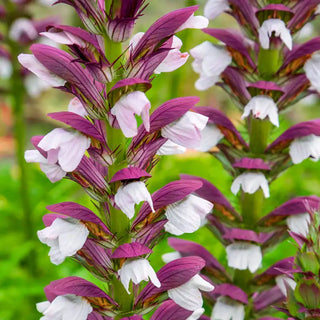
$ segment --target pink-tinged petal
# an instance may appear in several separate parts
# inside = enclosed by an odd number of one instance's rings
[[[59,165],[53,164],[40,163],[40,167],[42,171],[46,174],[47,178],[53,183],[58,181],[62,179],[62,178],[66,176],[67,172],[62,169]]]
[[[32,72],[36,75],[42,80],[46,82],[51,86],[55,87],[59,87],[64,85],[66,81],[61,78],[53,73],[51,72],[45,67],[36,59],[34,55],[30,54],[20,54],[18,57],[19,62],[27,69]]]
[[[113,176],[110,181],[110,183],[118,181],[132,180],[136,180],[141,178],[144,177],[151,177],[151,175],[149,173],[142,169],[135,167],[127,167],[129,168],[124,168],[116,172]]]
[[[170,140],[168,140],[163,144],[161,145],[156,154],[159,155],[168,155],[181,154],[185,152],[186,152],[187,148],[184,147],[175,143]]]
[[[208,0],[204,8],[204,14],[208,19],[212,20],[219,16],[221,14],[229,9],[229,4],[227,0]]]
[[[59,25],[56,29],[56,27],[50,27],[47,32],[41,32],[40,35],[44,36],[53,41],[60,44],[71,45],[77,45],[81,48],[85,48],[86,46],[86,42],[80,37],[75,34],[59,28]],[[76,30],[80,30],[84,33],[86,31],[79,29],[81,28],[73,28]]]
[[[112,259],[121,258],[133,258],[152,253],[152,250],[142,244],[137,242],[132,242],[134,243],[126,243],[121,245],[117,248],[116,248],[111,257]]]
[[[231,284],[225,283],[226,284],[221,284],[216,286],[214,290],[210,295],[213,297],[222,296],[227,296],[232,299],[240,302],[244,304],[248,304],[248,297],[246,293],[243,290],[236,286]]]
[[[185,319],[189,319],[188,317],[192,316],[192,311],[187,310],[177,305],[174,301],[170,300],[166,300],[162,305],[156,309],[155,313],[152,315],[151,320],[168,320]]]
[[[263,291],[255,297],[254,302],[254,308],[257,312],[258,311],[262,310],[269,306],[273,305],[282,301],[285,300],[285,296],[282,293],[278,286],[274,286],[274,287],[268,290]],[[272,320],[275,318],[270,318],[270,320]],[[269,320],[269,318],[266,318],[266,320]],[[276,317],[275,320],[279,320]]]
[[[245,157],[238,160],[233,164],[233,167],[238,168],[244,168],[250,170],[250,169],[263,170],[271,170],[270,166],[261,159],[259,158],[249,158]]]
[[[18,42],[25,38],[29,41],[35,40],[38,36],[38,33],[32,21],[26,18],[19,18],[15,20],[12,22],[9,32],[9,37],[14,41]]]
[[[71,112],[75,113],[83,117],[87,116],[88,114],[80,100],[76,97],[72,99],[71,99],[68,106],[68,111]]]
[[[206,17],[202,16],[196,16],[193,14],[174,32],[178,32],[180,31],[188,28],[195,29],[202,29],[207,27],[209,23],[209,21]]]

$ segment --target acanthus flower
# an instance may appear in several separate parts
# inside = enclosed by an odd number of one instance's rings
[[[225,11],[229,9],[229,4],[228,0],[208,0],[205,5],[204,10],[204,14],[209,20],[213,20]]]
[[[289,153],[293,163],[296,164],[300,163],[304,160],[310,158],[315,161],[318,161],[320,157],[320,136],[317,136],[313,134],[294,139],[291,143],[289,149]]]
[[[244,320],[245,315],[245,311],[244,306],[243,304],[230,298],[226,296],[221,296],[217,298],[217,299],[213,309],[212,314],[210,319],[213,320]]]

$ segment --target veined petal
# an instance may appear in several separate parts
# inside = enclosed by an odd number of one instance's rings
[[[226,296],[220,296],[217,300],[213,309],[213,311],[210,319],[213,320],[244,320],[245,314],[244,305]]]
[[[311,135],[310,135],[299,138],[294,139],[289,148],[289,153],[293,163],[296,164],[300,163],[304,160],[309,158],[310,157],[315,161],[319,160],[320,156],[320,136],[317,136],[313,134]]]
[[[229,9],[229,4],[227,0],[208,0],[204,8],[204,14],[208,19],[213,20],[225,11]]]
[[[120,209],[127,215],[129,219],[133,218],[135,211],[134,206],[142,201],[147,201],[154,212],[153,204],[151,196],[144,183],[140,181],[136,181],[128,184],[124,186],[120,186],[115,196],[115,202]]]
[[[262,255],[260,246],[248,242],[240,241],[236,241],[226,247],[227,256],[228,262],[228,266],[236,269],[243,270],[249,269],[252,274],[260,267],[262,259]]]
[[[217,126],[211,123],[208,123],[205,128],[201,131],[201,138],[200,145],[196,148],[194,149],[204,152],[208,151],[216,145],[224,136]]]
[[[209,23],[208,19],[206,17],[202,16],[194,16],[194,14],[193,14],[174,32],[178,32],[180,31],[188,28],[197,29],[202,29],[207,27]]]
[[[30,54],[20,54],[18,57],[19,62],[27,69],[32,72],[44,81],[46,81],[50,86],[57,87],[62,86],[64,85],[66,81],[64,80],[52,73],[47,69],[36,59],[34,55]]]
[[[287,225],[290,230],[291,231],[295,233],[304,236],[302,237],[307,237],[307,236],[309,232],[309,226],[311,218],[309,213],[302,213],[304,214],[291,215],[287,217],[286,221]]]
[[[168,139],[158,150],[156,154],[159,155],[168,155],[181,154],[185,152],[186,152],[186,148],[182,146],[175,143]]]
[[[118,272],[121,281],[127,292],[130,294],[129,289],[129,285],[131,279],[135,285],[143,281],[148,281],[149,278],[155,286],[159,288],[161,284],[155,272],[151,266],[148,260],[143,258],[138,259],[128,259],[123,263],[122,268],[118,270]]]

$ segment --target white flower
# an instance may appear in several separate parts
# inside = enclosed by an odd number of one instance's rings
[[[9,79],[12,74],[12,70],[13,71],[11,62],[8,58],[1,56],[0,57],[0,78],[7,79]]]
[[[299,138],[294,139],[291,143],[289,149],[289,153],[293,163],[296,164],[300,163],[304,160],[309,158],[310,156],[314,161],[318,161],[320,157],[320,136],[317,136],[313,134]]]
[[[149,118],[149,110],[151,106],[150,102],[144,93],[140,91],[135,91],[121,97],[111,109],[111,114],[115,116],[123,133],[127,137],[134,137],[137,133],[137,123],[135,118],[135,114],[141,116],[146,131],[149,131],[150,127]]]
[[[68,111],[71,112],[75,113],[83,117],[87,116],[88,114],[86,110],[80,100],[76,97],[72,99],[71,99],[68,106]]]
[[[313,54],[311,58],[305,63],[304,68],[305,73],[312,86],[319,92],[320,92],[320,54],[318,53],[314,54]]]
[[[210,41],[206,41],[201,44],[197,46],[190,50],[191,56],[195,59],[192,64],[193,69],[196,73],[200,74],[200,78],[196,81],[195,86],[197,90],[205,90],[214,85],[219,79],[220,74],[226,69],[228,65],[232,62],[232,58],[224,47],[216,45],[213,45]]]
[[[32,97],[38,97],[43,91],[47,90],[52,87],[45,81],[44,81],[38,77],[34,74],[32,73],[28,73],[24,79],[24,83],[27,93]]]
[[[146,281],[150,280],[155,286],[159,288],[161,284],[155,272],[151,266],[148,260],[143,258],[137,259],[129,259],[124,262],[121,269],[117,270],[121,281],[127,292],[130,294],[129,287],[130,279],[134,284],[138,284],[142,281]]]
[[[285,275],[280,275],[275,278],[275,280],[277,285],[285,297],[286,295],[287,297],[287,293],[286,284],[294,290],[296,286],[296,282],[292,279],[289,277]]]
[[[302,235],[303,237],[307,237],[309,230],[309,226],[311,218],[309,213],[302,213],[304,214],[291,215],[287,217],[286,221],[287,225],[290,230],[291,231],[299,235]]]
[[[12,40],[17,41],[19,41],[21,37],[25,34],[28,38],[28,39],[33,40],[37,38],[38,34],[38,33],[31,20],[30,20],[26,18],[18,18],[13,22],[9,31],[9,36]]]
[[[213,285],[206,281],[199,275],[196,275],[188,281],[182,285],[172,289],[168,289],[168,296],[177,304],[183,308],[191,311],[195,311],[201,308],[203,303],[202,296],[200,290],[210,292],[214,289]]]
[[[228,0],[208,0],[204,8],[204,14],[208,19],[213,20],[225,11],[229,9],[229,4]]]
[[[30,54],[21,54],[17,57],[21,65],[33,73],[48,84],[53,87],[59,87],[64,85],[66,81],[51,72],[46,68],[38,61],[34,55]]]
[[[209,23],[208,19],[205,17],[200,15],[198,16],[194,16],[194,14],[193,14],[174,32],[176,33],[183,30],[188,28],[191,29],[202,29],[207,27]]]
[[[47,152],[47,159],[49,164],[55,164],[58,162],[63,171],[70,172],[75,170],[78,166],[86,151],[89,147],[91,142],[90,138],[89,138],[77,131],[69,131],[60,128],[56,128],[43,137],[41,141],[39,142],[38,147]]]
[[[168,253],[162,255],[162,259],[165,263],[169,263],[169,262],[173,261],[182,257],[180,253],[176,251]]]
[[[252,113],[255,118],[264,119],[269,116],[269,121],[273,124],[278,127],[279,126],[278,111],[277,106],[271,97],[262,95],[260,95],[252,98],[244,108],[244,112],[241,118],[244,119],[244,118],[249,116],[249,115],[252,110]]]
[[[166,231],[172,234],[177,235],[181,235],[184,233],[190,233],[194,232],[200,228],[204,222],[207,214],[211,211],[213,207],[212,203],[206,200],[194,195],[189,195],[184,199],[182,200],[169,205],[168,205],[166,210],[165,215],[168,220],[164,227]]]
[[[168,139],[158,150],[156,154],[159,155],[168,155],[181,154],[187,151],[186,147],[184,147],[175,143]]]
[[[252,194],[256,192],[259,188],[261,188],[264,194],[265,198],[267,198],[270,196],[269,191],[268,183],[263,173],[259,172],[245,172],[237,177],[233,182],[231,188],[232,193],[236,195],[240,189],[240,186],[244,192],[247,193]]]
[[[217,143],[224,137],[224,136],[217,126],[211,123],[208,123],[205,128],[201,131],[201,136],[200,145],[194,149],[204,152],[208,151],[218,144]]]
[[[41,302],[36,305],[38,311],[44,315],[40,320],[66,320],[64,319],[73,320],[87,320],[88,316],[93,310],[92,306],[82,297],[71,294],[61,296],[57,296],[51,303],[48,301]]]
[[[76,44],[77,45],[81,48],[85,48],[86,47],[86,43],[79,37],[69,32],[65,31],[59,31],[59,32],[55,29],[50,27],[49,31],[45,32],[41,32],[40,35],[46,37],[51,40],[59,44],[72,45]]]
[[[201,141],[201,132],[205,127],[208,121],[208,117],[202,115],[194,112],[188,111],[182,117],[175,121],[167,125],[161,129],[161,134],[164,138],[168,138],[173,142],[181,146],[188,148],[194,148],[198,147]]]
[[[249,269],[252,274],[260,267],[262,259],[262,255],[260,246],[248,242],[242,241],[236,241],[226,247],[228,266],[236,269],[243,270]]]
[[[205,310],[202,308],[200,308],[196,310],[185,320],[198,320],[202,314],[203,314]]]
[[[212,314],[210,319],[213,320],[243,320],[245,316],[245,314],[244,305],[226,296],[221,296],[219,297],[218,297],[214,306]]]
[[[290,30],[286,28],[285,24],[282,20],[278,19],[268,19],[270,20],[265,20],[262,25],[258,30],[259,34],[259,40],[262,48],[265,49],[269,49],[270,47],[270,37],[275,36],[275,37],[279,37],[288,48],[290,50],[292,50],[292,38],[290,32]]]
[[[173,42],[172,40],[171,50],[170,50],[165,58],[158,66],[154,71],[155,74],[159,74],[162,72],[170,72],[175,70],[184,65],[190,55],[186,52],[181,54],[180,48],[182,47],[182,42],[177,36],[173,36]]]
[[[49,254],[51,262],[57,265],[63,262],[66,257],[73,256],[76,252],[82,248],[89,234],[89,231],[83,223],[76,219],[70,218],[62,219],[57,217],[50,226],[44,229],[37,232],[37,234],[41,242],[51,247]]]
[[[24,155],[26,162],[31,163],[39,163],[40,165],[41,170],[45,173],[47,177],[52,183],[56,182],[60,180],[66,175],[66,171],[62,170],[60,166],[57,164],[49,164],[47,159],[37,150],[26,150]]]
[[[129,219],[133,218],[135,211],[135,204],[139,204],[142,201],[147,201],[149,204],[153,212],[154,212],[153,204],[151,196],[144,183],[140,181],[135,181],[123,186],[120,186],[116,193],[114,198],[116,205],[120,208],[122,212],[126,214]]]

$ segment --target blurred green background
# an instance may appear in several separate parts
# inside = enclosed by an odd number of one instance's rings
[[[0,233],[0,320],[22,319],[28,320],[41,318],[35,309],[35,303],[45,300],[43,289],[51,280],[72,275],[83,276],[89,280],[93,280],[89,273],[70,259],[61,265],[55,266],[50,263],[48,256],[49,248],[38,241],[36,231],[43,228],[42,216],[47,213],[45,206],[64,201],[73,201],[92,207],[89,199],[79,186],[66,179],[52,185],[40,170],[38,165],[32,164],[28,165],[29,192],[32,211],[32,230],[25,230],[25,225],[19,192],[19,173],[14,154],[13,122],[9,99],[1,97],[0,108],[2,122],[0,128],[0,210],[1,214]],[[192,58],[177,71],[156,76],[153,82],[153,87],[147,94],[154,108],[171,98],[190,95],[198,95],[201,99],[200,105],[213,106],[222,110],[229,116],[240,131],[245,134],[240,118],[241,114],[235,107],[222,89],[216,87],[200,93],[194,89],[194,83],[197,77],[191,69]],[[179,173],[188,173],[208,179],[237,207],[237,198],[230,192],[231,178],[223,169],[219,162],[211,155],[191,151],[180,156],[171,156],[163,157],[155,169],[149,185],[150,191],[154,191],[171,181],[179,178]],[[292,197],[299,195],[320,195],[320,183],[319,174],[320,164],[308,160],[289,169],[275,182],[271,185],[271,197],[266,201],[265,214]],[[27,126],[27,136],[26,149],[31,148],[30,139],[33,135],[45,134],[58,125],[44,116],[49,112],[66,110],[70,96],[52,89],[43,93],[38,99],[26,99],[25,111]],[[294,123],[315,118],[320,116],[320,106],[318,101],[310,99],[291,108],[285,115],[281,116],[281,129],[274,129],[274,138]],[[152,1],[137,24],[136,31],[144,31],[158,18],[165,13],[185,5],[185,1],[161,0],[163,1]],[[221,261],[225,263],[226,259],[224,250],[207,229],[203,228],[194,234],[182,237],[201,243]],[[32,10],[36,19],[51,14],[60,16],[65,24],[78,21],[69,7],[61,5],[45,10],[35,5]],[[181,51],[186,51],[210,38],[198,30],[187,30],[178,34],[184,43]],[[263,264],[263,268],[280,259],[293,254],[295,249],[294,244],[288,241],[266,255]],[[171,250],[164,239],[155,249],[152,255],[152,265],[157,271],[163,264],[160,255]],[[233,27],[235,22],[225,14],[209,24],[213,27]],[[204,1],[201,1],[198,14],[202,14]]]

